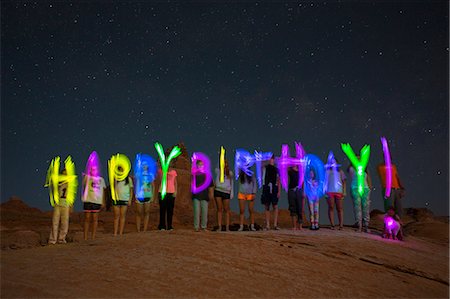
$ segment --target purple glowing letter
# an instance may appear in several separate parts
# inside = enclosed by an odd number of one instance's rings
[[[280,175],[280,179],[282,187],[287,191],[288,185],[288,168],[297,165],[299,173],[299,186],[301,187],[303,183],[304,173],[304,158],[303,160],[305,154],[303,148],[301,144],[296,142],[296,158],[290,157],[289,152],[289,146],[283,143],[282,147],[281,156],[277,158],[277,162],[279,170]]]
[[[192,181],[191,185],[192,193],[196,194],[206,189],[211,184],[212,180],[212,175],[210,169],[210,161],[208,157],[204,154],[200,152],[194,152],[192,158],[191,157],[192,163],[191,169],[192,175]],[[198,175],[199,174],[204,174],[205,176],[205,180],[202,185],[198,186],[196,184],[196,175]],[[201,161],[204,165],[200,167],[197,166],[197,161]]]
[[[238,179],[240,170],[241,170],[246,174],[252,177],[253,173],[254,172],[250,170],[250,167],[255,163],[254,159],[251,154],[247,151],[242,149],[238,149],[236,150],[235,161],[235,175],[236,179]]]
[[[386,184],[385,196],[386,198],[390,197],[392,182],[392,170],[390,154],[387,141],[385,137],[381,137],[381,141],[383,148],[385,164],[385,181],[386,179],[385,186]]]

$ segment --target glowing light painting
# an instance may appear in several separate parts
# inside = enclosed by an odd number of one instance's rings
[[[192,176],[191,185],[191,189],[193,194],[197,194],[206,189],[211,184],[212,180],[212,175],[210,169],[210,161],[208,157],[204,153],[198,152],[194,152],[192,158],[191,157],[192,163],[191,170]],[[201,186],[197,186],[196,179],[196,175],[203,174],[205,175],[205,180]],[[203,165],[199,168],[197,164],[197,160],[203,162]]]
[[[221,146],[220,153],[219,163],[220,169],[220,176],[219,180],[221,184],[222,183],[224,182],[225,162],[225,150],[223,146]]]
[[[177,157],[181,154],[181,150],[178,146],[174,146],[169,155],[167,159],[166,159],[162,145],[156,141],[155,146],[155,147],[158,153],[160,161],[162,173],[161,186],[161,199],[163,200],[167,192],[167,175],[170,163],[173,159]]]
[[[255,161],[251,154],[247,151],[242,149],[236,149],[235,160],[235,176],[237,180],[241,169],[246,175],[247,173],[248,177],[253,175],[253,171],[249,169],[254,163]]]
[[[305,162],[304,157],[305,153],[303,148],[301,144],[296,142],[296,158],[290,157],[289,152],[289,146],[285,144],[282,145],[281,156],[276,159],[279,170],[280,176],[280,181],[283,188],[287,191],[288,185],[288,168],[297,165],[299,173],[299,186],[302,186],[304,177],[304,170]]]
[[[334,172],[334,177],[333,175],[334,180],[333,184],[334,186],[334,190],[338,190],[341,188],[342,184],[338,170],[338,169],[341,165],[336,163],[336,161],[334,155],[332,151],[330,151],[327,160],[327,164],[325,164],[325,169]],[[327,189],[329,176],[328,176],[326,172],[325,186]]]
[[[386,179],[385,186],[386,186],[385,195],[386,198],[390,197],[391,192],[392,180],[392,170],[390,153],[387,141],[385,137],[381,137],[381,141],[383,149],[385,164],[385,172],[386,170],[385,181]]]
[[[361,196],[364,194],[365,170],[367,166],[369,160],[370,154],[370,145],[364,145],[360,152],[360,159],[357,158],[353,150],[349,144],[341,144],[342,149],[347,156],[351,162],[356,171],[358,187],[358,192]]]
[[[108,169],[110,185],[112,200],[117,201],[118,196],[116,192],[115,187],[114,181],[122,181],[126,179],[131,169],[131,164],[129,159],[126,155],[118,153],[118,154],[112,156],[108,163]]]
[[[256,166],[257,176],[257,180],[259,187],[262,187],[262,172],[261,165],[262,161],[265,161],[270,160],[273,155],[271,152],[259,152],[255,150],[255,154],[254,157]]]
[[[145,198],[144,189],[155,180],[156,176],[157,168],[156,162],[151,156],[143,154],[137,154],[134,163],[135,189],[135,195],[138,200],[142,202]]]
[[[44,187],[49,187],[50,202],[53,207],[59,204],[60,197],[58,187],[61,184],[67,184],[66,197],[66,201],[69,206],[72,206],[75,201],[76,197],[77,187],[78,186],[77,177],[75,173],[75,165],[72,160],[71,155],[67,157],[64,163],[64,168],[66,171],[66,175],[59,174],[60,162],[60,156],[53,158],[50,164],[47,174],[46,181]]]
[[[101,176],[100,172],[101,166],[99,157],[96,151],[93,151],[90,155],[87,161],[84,175],[88,176],[97,177]],[[87,199],[88,188],[88,184],[84,187],[83,196],[83,201],[86,197]]]
[[[318,200],[324,195],[325,185],[324,186],[325,180],[325,168],[323,163],[318,156],[312,154],[308,154],[305,158],[306,162],[305,177],[306,177],[305,182],[305,186],[304,188],[306,196],[310,199],[314,199]],[[313,183],[309,177],[311,171],[313,171],[315,175],[315,183]]]

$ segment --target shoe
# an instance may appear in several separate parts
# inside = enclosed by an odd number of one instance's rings
[[[66,244],[67,243],[66,240],[58,240],[58,242],[56,243],[61,244]]]
[[[266,231],[270,230],[270,227],[268,226],[267,225],[264,229],[264,231]]]
[[[243,231],[244,230],[244,226],[242,225],[241,224],[238,230],[239,231]]]
[[[167,229],[163,228],[158,229],[161,231],[165,231]]]
[[[365,233],[371,233],[371,230],[367,227],[365,227],[364,230]]]
[[[202,230],[203,232],[207,232],[210,231],[206,228],[203,228]]]
[[[315,230],[319,230],[320,228],[320,227],[317,223],[316,225],[315,228],[316,226]]]
[[[199,228],[195,228],[194,231],[196,232],[200,232]]]
[[[280,230],[280,229],[277,225],[276,227],[275,225],[274,230]]]
[[[330,228],[331,230],[335,230],[335,226],[333,225],[331,225]]]
[[[254,224],[251,224],[250,229],[250,231],[256,231],[255,226],[254,228]]]

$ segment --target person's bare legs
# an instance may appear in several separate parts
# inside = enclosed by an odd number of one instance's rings
[[[223,209],[222,198],[220,197],[215,197],[216,207],[216,211],[218,227],[218,231],[221,231],[222,229],[222,217]]]
[[[278,205],[273,205],[274,215],[274,226],[275,228],[278,227]]]
[[[89,212],[85,212],[84,215],[85,213],[84,230],[84,240],[88,240],[89,223],[91,218],[91,213]]]
[[[243,226],[244,222],[245,205],[245,200],[239,200],[240,217],[240,226]]]
[[[117,236],[118,231],[119,227],[120,210],[120,206],[113,206],[114,216],[114,236]]]
[[[92,239],[93,241],[96,237],[96,232],[98,224],[98,212],[93,212],[95,213],[92,213],[93,222],[92,235]]]
[[[228,199],[224,199],[223,202],[223,207],[225,211],[226,219],[226,228],[227,232],[229,230],[230,220],[230,200]]]
[[[292,230],[297,230],[297,216],[291,216],[292,226]]]
[[[143,231],[145,232],[147,231],[150,215],[150,202],[146,202],[145,204],[144,202],[144,226]]]
[[[126,215],[127,207],[126,205],[124,206],[120,206],[120,230],[119,234],[122,235],[123,235],[124,228],[126,219]]]
[[[334,204],[335,196],[330,196],[327,198],[328,208],[328,215],[331,227],[331,229],[334,229]]]
[[[141,216],[143,212],[143,204],[141,204],[136,201],[135,204],[135,212],[137,232],[140,232],[141,224]]]
[[[254,225],[254,200],[250,200],[252,201],[249,201],[249,207],[248,205],[250,220],[250,224],[253,225]]]
[[[270,229],[270,204],[267,204],[266,202],[265,207],[265,218],[266,222],[265,227],[268,229]]]
[[[339,198],[341,199],[336,199],[336,206],[338,215],[339,223],[339,229],[342,229],[343,227],[343,221],[344,217],[343,212],[343,198]]]

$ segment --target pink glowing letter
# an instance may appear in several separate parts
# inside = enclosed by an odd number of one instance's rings
[[[199,193],[207,188],[211,184],[212,180],[212,175],[210,169],[210,161],[208,157],[204,154],[200,152],[194,152],[192,158],[191,157],[192,163],[191,169],[192,177],[192,181],[191,185],[192,193],[196,194]],[[205,175],[205,179],[203,183],[199,186],[196,185],[196,175],[198,175],[199,174],[203,174]],[[200,167],[197,166],[197,165],[197,161],[200,161],[204,164]]]
[[[383,148],[385,164],[385,181],[386,179],[385,186],[386,184],[385,196],[386,198],[390,197],[392,182],[392,172],[391,159],[387,141],[385,137],[381,137],[381,141]]]

